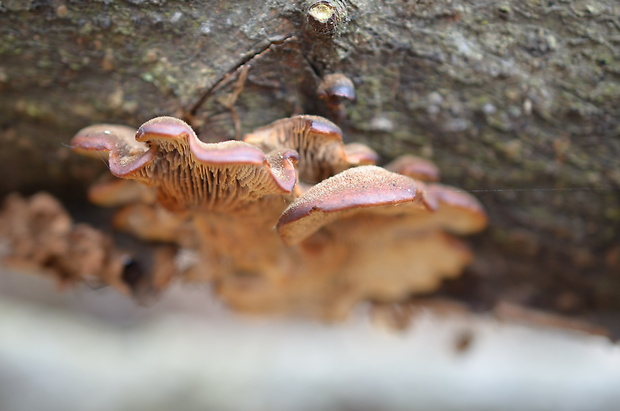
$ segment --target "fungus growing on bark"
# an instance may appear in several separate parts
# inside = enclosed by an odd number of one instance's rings
[[[139,263],[130,252],[121,250],[115,246],[110,236],[86,224],[75,224],[60,202],[47,193],[38,193],[27,199],[13,193],[7,197],[0,212],[0,255],[4,264],[11,268],[26,271],[43,271],[54,276],[62,289],[83,282],[94,286],[109,285],[123,293],[133,295],[139,302],[145,302],[165,288],[176,273],[174,264],[175,248],[168,246],[156,246],[151,256],[141,256]],[[150,263],[148,267],[144,267],[144,263]]]
[[[208,281],[222,300],[238,310],[253,312],[297,313],[328,318],[341,318],[357,303],[366,299],[389,302],[402,300],[412,294],[435,290],[444,278],[458,275],[471,258],[469,251],[453,234],[466,234],[481,230],[487,224],[484,211],[473,197],[454,188],[415,180],[410,174],[428,181],[438,178],[431,165],[409,167],[391,163],[392,171],[375,166],[377,154],[362,144],[343,144],[341,131],[335,124],[321,117],[302,115],[276,121],[247,135],[244,140],[207,144],[200,141],[186,122],[170,117],[160,117],[143,124],[135,133],[126,127],[106,125],[89,127],[79,132],[72,141],[73,148],[80,153],[108,153],[110,172],[123,180],[98,182],[88,196],[98,204],[121,207],[114,220],[115,227],[149,241],[170,243],[155,256],[154,274],[145,275],[130,264],[116,269],[113,275],[101,270],[90,273],[123,290],[138,294],[144,289],[160,290],[175,276],[190,281]],[[175,258],[175,251],[193,258]]]
[[[423,226],[419,224],[418,219],[424,221],[435,215],[442,215],[446,212],[444,204],[429,196],[424,187],[410,178],[373,166],[362,166],[346,170],[312,187],[285,210],[277,225],[280,236],[287,244],[304,246],[304,242],[312,243],[312,235],[329,238],[332,243],[347,244],[349,250],[347,262],[339,268],[339,275],[345,291],[340,297],[339,306],[344,312],[357,301],[368,299],[379,301],[392,301],[404,298],[408,293],[430,291],[436,288],[443,278],[454,277],[471,259],[471,255],[460,241],[442,232],[445,222],[441,219],[431,220]],[[469,216],[463,214],[462,219],[469,220]]]
[[[235,141],[207,144],[200,141],[190,127],[181,120],[170,117],[159,117],[142,125],[135,134],[135,140],[141,144],[130,154],[124,149],[127,145],[127,134],[116,134],[108,129],[93,133],[91,128],[84,129],[73,138],[72,145],[79,152],[96,150],[110,152],[110,169],[115,176],[133,179],[153,187],[157,193],[158,204],[145,206],[142,202],[125,207],[116,218],[117,226],[148,240],[166,240],[178,242],[182,246],[198,249],[210,268],[198,276],[202,278],[211,278],[225,272],[227,266],[248,270],[274,259],[278,239],[268,234],[284,203],[284,198],[290,195],[296,183],[295,163],[298,154],[291,150],[273,150],[266,154],[258,148],[245,142]],[[253,251],[243,250],[245,244],[257,246]],[[122,165],[122,173],[116,172]]]
[[[346,113],[344,105],[344,101],[354,101],[356,97],[355,88],[353,82],[343,74],[339,73],[333,73],[325,76],[321,81],[318,87],[317,92],[318,97],[325,102],[328,108],[335,116],[338,121],[342,121],[344,118]]]

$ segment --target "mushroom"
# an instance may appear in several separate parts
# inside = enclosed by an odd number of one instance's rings
[[[461,194],[443,186],[427,192],[427,186],[408,177],[374,166],[361,166],[346,170],[311,187],[287,207],[280,218],[276,227],[285,244],[290,246],[282,251],[288,255],[289,264],[281,266],[285,274],[279,281],[261,282],[255,277],[245,277],[241,280],[231,277],[218,285],[219,295],[235,307],[245,311],[310,313],[331,319],[344,317],[356,303],[363,300],[386,301],[400,301],[410,295],[434,291],[443,279],[457,276],[471,260],[471,254],[462,242],[443,230],[473,229],[480,223],[475,202],[458,217],[464,220],[470,217],[469,227],[462,223],[451,225],[441,218],[433,220],[434,215],[450,216],[450,208],[466,203],[467,197],[459,198]],[[432,222],[421,226],[418,219],[423,220],[430,218]]]
[[[124,130],[120,132],[115,128],[106,125],[89,127],[79,132],[72,140],[71,146],[79,152],[109,151],[109,169],[115,176],[132,179],[157,187],[158,199],[166,208],[177,211],[196,208],[214,209],[231,207],[239,208],[265,195],[290,193],[295,185],[295,174],[294,163],[297,159],[293,151],[273,152],[267,155],[252,145],[237,141],[229,141],[213,144],[205,144],[199,140],[191,127],[181,120],[171,117],[158,117],[143,124],[138,130],[134,139]]]
[[[456,188],[436,183],[426,184],[426,193],[429,198],[438,205],[437,212],[431,214],[423,219],[417,216],[415,218],[423,225],[429,227],[438,227],[452,233],[462,235],[471,234],[481,231],[486,227],[488,220],[483,208],[476,198],[464,191]]]
[[[88,200],[94,204],[105,207],[112,207],[139,202],[153,204],[156,199],[156,192],[150,187],[133,180],[126,180],[106,175],[92,186],[88,191]]]
[[[348,77],[341,73],[333,73],[325,76],[320,83],[318,87],[317,93],[319,97],[328,101],[328,103],[339,103],[343,100],[348,100],[353,101],[356,97],[354,84]]]
[[[99,231],[85,224],[74,224],[66,211],[58,201],[47,193],[38,193],[27,199],[13,193],[7,197],[0,213],[0,237],[3,243],[4,255],[3,262],[12,267],[29,271],[42,269],[53,274],[62,287],[84,281],[93,283],[104,282],[125,293],[129,292],[128,285],[122,281],[122,277],[127,254],[115,248],[110,238]]]
[[[433,215],[443,213],[441,201],[437,206],[427,200],[428,194],[413,179],[373,166],[362,166],[347,170],[312,187],[285,210],[276,227],[286,244],[303,247],[308,243],[316,250],[316,241],[327,241],[331,244],[347,244],[347,254],[341,265],[333,268],[334,290],[339,289],[339,293],[330,293],[335,316],[344,315],[356,302],[366,299],[392,301],[404,298],[410,294],[427,292],[436,289],[442,279],[457,275],[471,259],[471,255],[459,240],[441,231],[439,223],[430,231],[428,226],[421,229],[415,217],[423,219]]]
[[[209,144],[199,141],[191,127],[179,119],[168,117],[159,117],[142,125],[135,134],[136,149],[132,154],[123,148],[130,145],[127,133],[116,134],[105,128],[86,128],[73,137],[72,145],[79,151],[99,150],[109,152],[110,169],[116,176],[138,180],[157,189],[158,205],[145,207],[142,203],[128,206],[116,218],[116,225],[145,239],[173,241],[185,246],[199,249],[206,267],[201,275],[194,272],[194,276],[213,278],[224,274],[231,270],[246,270],[269,266],[276,259],[279,240],[271,227],[287,203],[296,182],[295,164],[298,154],[291,150],[272,150],[267,154],[256,147],[242,141],[231,141]]]
[[[290,245],[296,245],[314,233],[320,228],[332,221],[365,211],[377,214],[401,214],[411,210],[430,209],[431,205],[425,200],[423,192],[419,189],[414,180],[402,175],[390,172],[377,166],[362,166],[346,170],[312,187],[285,210],[279,220],[277,226],[278,231],[284,242]]]
[[[440,177],[440,174],[437,166],[430,161],[423,158],[411,155],[403,155],[386,165],[385,168],[391,171],[411,177],[418,180],[432,182],[438,181]]]
[[[318,182],[352,166],[363,164],[375,164],[377,157],[376,153],[370,148],[357,143],[345,145],[342,140],[342,133],[339,127],[330,121],[322,117],[306,115],[300,115],[289,118],[282,119],[260,128],[245,136],[244,141],[260,148],[265,151],[292,149],[299,153],[298,172],[300,181],[311,183]]]
[[[344,120],[346,112],[345,111],[344,104],[345,100],[354,101],[356,97],[354,84],[348,77],[341,73],[333,73],[325,76],[321,81],[317,89],[317,96],[326,103],[328,109],[335,117],[338,122]]]
[[[367,300],[390,303],[437,289],[443,279],[458,275],[471,259],[471,253],[455,235],[472,233],[483,229],[487,221],[481,206],[472,196],[459,190],[431,182],[439,177],[433,165],[410,156],[392,163],[389,170],[374,165],[378,157],[369,147],[356,143],[344,145],[340,128],[322,117],[303,115],[282,119],[246,135],[244,140],[209,144],[201,142],[187,123],[171,117],[158,117],[143,124],[136,132],[125,126],[99,125],[80,130],[71,142],[76,151],[90,155],[108,154],[110,172],[121,180],[103,180],[90,190],[90,198],[99,204],[120,207],[114,219],[115,227],[150,242],[162,243],[151,258],[152,267],[138,266],[119,252],[106,237],[82,228],[76,229],[66,217],[61,218],[56,231],[47,228],[45,244],[63,248],[35,258],[37,264],[49,266],[49,255],[74,256],[53,264],[74,282],[92,276],[139,297],[164,288],[177,275],[188,281],[209,281],[220,299],[239,311],[267,313],[294,313],[325,318],[343,318],[356,303]],[[100,254],[89,254],[79,249],[81,244],[100,244]],[[23,257],[37,254],[35,250],[21,251],[16,242],[11,252]],[[0,218],[0,232],[11,224]],[[79,267],[95,267],[87,273]],[[18,236],[11,229],[8,237]]]

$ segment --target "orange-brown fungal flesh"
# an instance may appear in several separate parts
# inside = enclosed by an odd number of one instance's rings
[[[169,209],[178,210],[198,208],[215,209],[223,207],[240,207],[265,195],[291,193],[296,183],[295,163],[297,159],[297,153],[291,150],[284,150],[266,155],[259,149],[247,143],[236,141],[208,144],[201,142],[190,127],[184,121],[171,117],[158,117],[142,125],[136,134],[137,143],[142,150],[142,154],[132,155],[127,148],[126,135],[114,134],[107,128],[95,127],[81,131],[73,140],[72,146],[80,151],[110,151],[110,168],[114,175],[138,180],[158,188],[158,199]]]
[[[107,178],[97,182],[88,189],[88,201],[99,206],[110,207],[139,202],[144,203],[154,203],[156,198],[154,189],[134,180],[123,179],[110,176],[106,176]]]
[[[375,166],[361,166],[346,170],[332,177],[317,184],[309,189],[286,209],[277,224],[278,232],[286,244],[293,245],[301,242],[323,226],[336,219],[368,209],[378,213],[392,214],[405,213],[413,208],[417,210],[427,210],[432,207],[425,199],[423,193],[413,179],[386,170]]]
[[[411,155],[403,155],[386,165],[385,168],[391,171],[408,176],[415,179],[422,181],[434,182],[439,180],[440,174],[436,165],[430,161],[423,158]]]
[[[147,204],[140,202],[122,207],[115,215],[113,221],[113,225],[115,229],[132,234],[142,240],[160,242],[178,243],[182,235],[186,234],[183,230],[183,224],[186,219],[184,215],[171,212],[160,206],[155,204]]]
[[[273,150],[291,149],[299,153],[298,172],[300,181],[315,183],[331,176],[349,167],[365,163],[371,163],[377,155],[368,147],[364,152],[358,147],[352,147],[350,156],[342,141],[342,134],[340,128],[330,121],[322,117],[306,115],[301,115],[289,118],[278,120],[245,136],[244,141],[260,148],[267,152]]]
[[[471,260],[471,254],[460,240],[439,231],[429,232],[422,235],[414,230],[404,228],[373,239],[372,237],[360,242],[351,255],[348,266],[343,268],[350,284],[351,299],[349,309],[356,303],[365,299],[371,299],[377,301],[399,301],[412,294],[434,291],[444,279],[458,276],[462,270]]]
[[[59,202],[49,194],[39,192],[28,199],[22,197],[14,192],[6,197],[0,210],[0,239],[3,244],[3,248],[8,248],[9,262],[18,266],[31,264],[35,267],[39,265],[45,265],[56,256],[66,251],[66,238],[72,230],[72,221]]]

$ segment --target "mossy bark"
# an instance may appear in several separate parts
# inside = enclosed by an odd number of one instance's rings
[[[308,2],[277,0],[128,0],[124,1],[12,0],[0,2],[0,173],[0,192],[49,190],[70,201],[83,195],[84,187],[102,171],[102,165],[73,156],[66,144],[80,127],[99,122],[122,123],[136,126],[157,115],[176,115],[190,120],[204,140],[228,139],[279,118],[298,113],[331,115],[314,93],[322,75],[342,71],[355,82],[358,98],[341,123],[346,139],[367,142],[387,160],[402,153],[414,153],[431,159],[441,168],[444,182],[475,191],[491,217],[491,228],[473,241],[478,258],[464,279],[446,287],[450,292],[484,304],[503,299],[570,312],[599,314],[620,309],[620,27],[620,6],[616,0],[532,1],[520,2],[368,0],[341,0],[344,15],[333,33],[318,33],[307,21]]]

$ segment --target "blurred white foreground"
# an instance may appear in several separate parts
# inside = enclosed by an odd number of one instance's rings
[[[603,338],[554,330],[534,329],[479,317],[438,317],[429,313],[418,319],[410,330],[398,334],[374,327],[362,315],[346,324],[329,326],[316,323],[238,318],[209,301],[206,289],[176,288],[151,308],[138,307],[127,298],[110,291],[82,289],[59,295],[46,280],[0,272],[0,411],[243,410],[295,411],[300,410],[473,410],[555,410],[607,411],[620,409],[620,348]],[[464,333],[472,337],[468,346],[459,349]]]

